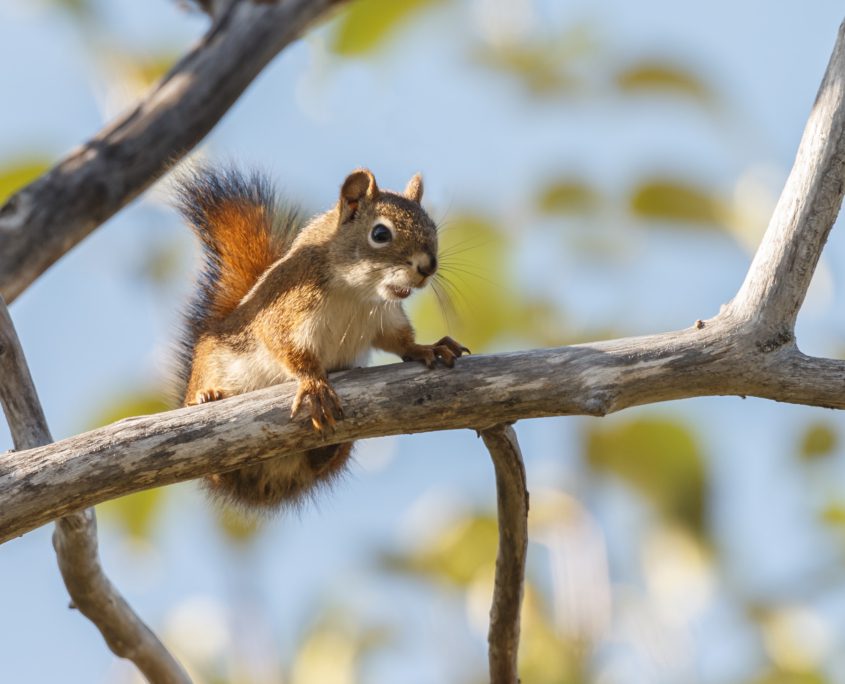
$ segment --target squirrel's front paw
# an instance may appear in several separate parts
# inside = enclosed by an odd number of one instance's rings
[[[464,353],[469,354],[470,350],[450,337],[446,336],[433,345],[413,345],[402,357],[404,361],[419,361],[423,363],[428,367],[433,368],[438,359],[445,365],[450,368],[454,366],[455,359],[461,357]]]
[[[336,419],[342,418],[343,413],[339,398],[327,379],[321,378],[314,380],[301,380],[291,410],[291,418],[295,417],[298,413],[304,400],[308,405],[312,425],[315,430],[323,434],[327,426],[334,430],[336,423]]]

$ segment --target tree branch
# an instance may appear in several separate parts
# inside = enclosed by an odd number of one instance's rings
[[[190,680],[180,666],[154,634],[134,612],[104,574],[98,560],[96,522],[93,508],[67,515],[57,521],[53,539],[60,569],[74,605],[95,624],[114,653],[132,661],[152,684],[190,684]],[[6,415],[16,449],[27,449],[47,444],[53,441],[19,341],[4,301],[0,296],[0,402]]]
[[[491,684],[519,684],[517,664],[528,535],[528,519],[529,501],[524,464],[515,432],[510,425],[499,425],[482,431],[481,435],[493,461],[496,477],[499,538],[493,599],[491,609],[488,639],[489,647],[488,655]]]
[[[11,197],[0,209],[0,294],[10,303],[46,269],[113,214],[136,197],[198,143],[208,133],[261,70],[279,51],[298,37],[310,23],[344,0],[293,0],[257,3],[251,0],[239,0],[223,13],[196,47],[190,51],[134,109],[105,128],[89,142],[75,150],[44,175]]]
[[[697,327],[666,334],[545,350],[463,358],[451,369],[428,370],[412,363],[334,373],[333,381],[344,407],[344,418],[326,442],[304,421],[288,418],[295,387],[290,383],[212,403],[151,416],[132,418],[28,452],[0,455],[0,490],[5,504],[0,509],[0,543],[62,515],[128,493],[190,479],[329,443],[386,435],[474,427],[480,429],[524,418],[563,415],[602,415],[631,406],[703,395],[747,395],[845,409],[845,362],[807,358],[790,345],[773,349],[761,347],[724,315]]]
[[[732,308],[741,318],[761,320],[771,339],[792,340],[796,318],[827,237],[838,215],[843,197],[845,169],[845,21],[839,28],[837,41],[799,146],[795,161],[761,244],[740,290],[732,303]]]

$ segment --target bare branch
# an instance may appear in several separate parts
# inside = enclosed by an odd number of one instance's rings
[[[510,425],[499,425],[482,431],[481,435],[493,461],[496,477],[499,539],[493,599],[491,609],[488,639],[489,647],[488,653],[491,684],[519,684],[517,664],[528,535],[528,517],[529,501],[524,464],[515,432]]]
[[[190,684],[191,680],[181,666],[145,623],[141,620],[105,575],[99,562],[96,519],[93,507],[57,520],[53,540],[60,570],[74,606],[96,625],[112,652],[133,662],[150,684]]]
[[[794,164],[764,237],[742,286],[731,306],[740,317],[761,319],[771,339],[791,340],[797,315],[809,285],[824,244],[838,214],[843,199],[845,167],[845,23],[843,23],[822,83],[803,135]]]
[[[327,442],[339,442],[377,436],[472,427],[483,428],[524,418],[560,415],[602,415],[631,406],[703,395],[749,395],[845,409],[845,362],[806,358],[790,345],[770,350],[742,334],[729,318],[718,317],[697,327],[671,333],[547,350],[461,358],[453,369],[428,370],[412,363],[348,371],[332,375],[346,415]],[[288,384],[212,403],[151,416],[132,418],[28,452],[0,456],[0,489],[5,504],[0,508],[0,543],[60,516],[124,494],[198,477],[327,443],[305,422],[288,418],[295,385]]]
[[[245,0],[232,4],[205,36],[134,109],[111,124],[86,144],[75,150],[46,174],[10,198],[0,210],[0,293],[9,303],[54,262],[135,197],[193,148],[214,126],[267,63],[316,19],[343,0],[293,0],[260,3]]]
[[[138,617],[103,573],[98,559],[96,524],[93,508],[69,515],[57,521],[53,542],[64,581],[75,606],[95,624],[114,653],[133,662],[152,684],[190,684],[190,680],[180,666],[154,634]],[[16,449],[26,449],[49,444],[52,440],[22,349],[4,301],[0,296],[0,397]],[[8,456],[14,460],[18,455],[14,453]]]

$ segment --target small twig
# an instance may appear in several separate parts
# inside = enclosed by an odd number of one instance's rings
[[[528,538],[527,525],[529,502],[524,464],[515,432],[509,424],[503,424],[481,431],[481,436],[490,453],[495,469],[497,493],[499,544],[496,565],[494,591],[490,615],[490,626],[488,635],[490,680],[491,684],[518,684],[519,680],[517,666],[521,608],[524,589],[525,564]]]
[[[152,684],[190,684],[190,680],[182,668],[148,627],[142,622],[104,574],[98,559],[96,521],[93,509],[87,509],[67,516],[57,521],[53,541],[62,575],[74,605],[97,626],[111,650],[117,655],[131,660]],[[26,360],[5,303],[0,296],[0,398],[16,449],[23,450],[51,443],[52,439]]]

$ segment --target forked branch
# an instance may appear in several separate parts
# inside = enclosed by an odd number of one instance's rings
[[[96,625],[113,653],[132,661],[152,684],[190,684],[190,678],[154,634],[134,612],[104,574],[98,558],[96,521],[93,508],[73,513],[57,521],[53,541],[62,575],[74,606]],[[0,401],[7,419],[16,449],[29,449],[50,443],[52,439],[19,341],[4,301],[0,296]]]

